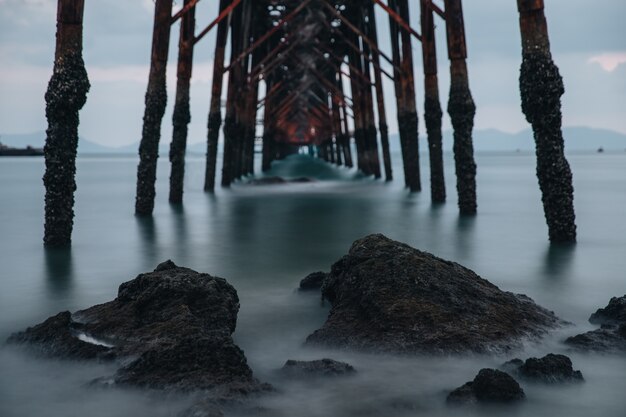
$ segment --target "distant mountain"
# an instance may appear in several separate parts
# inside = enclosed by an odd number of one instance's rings
[[[14,147],[23,148],[27,146],[31,146],[37,148],[43,148],[45,143],[46,133],[42,131],[40,132],[22,134],[0,134],[0,142],[6,145]],[[118,148],[105,146],[95,143],[83,138],[79,138],[78,150],[78,154],[120,154],[137,153],[137,146],[127,146]]]
[[[597,129],[585,127],[567,127],[563,129],[566,151],[595,151],[602,147],[605,151],[626,151],[626,134],[604,129]],[[476,130],[473,134],[475,152],[494,151],[534,151],[535,147],[532,131],[528,129],[521,132],[512,134],[493,129]],[[98,144],[80,137],[78,151],[79,155],[92,154],[121,154],[136,155],[138,151],[138,143],[119,147],[111,147]],[[26,134],[0,134],[0,142],[10,146],[23,148],[29,145],[38,148],[43,148],[45,140],[45,131]],[[189,154],[206,154],[206,144],[202,142],[188,145]],[[452,151],[453,140],[451,130],[443,133],[444,151]],[[390,134],[391,150],[400,151],[399,134]],[[163,156],[167,156],[169,149],[169,143],[161,143],[159,153]],[[425,135],[420,135],[420,149],[427,149]]]
[[[595,151],[602,147],[605,151],[626,151],[626,134],[604,129],[597,129],[585,127],[565,127],[563,131],[566,152],[573,151]],[[528,129],[517,133],[507,133],[495,129],[475,130],[473,136],[475,152],[496,151],[535,151],[535,145],[532,131]],[[443,135],[444,151],[452,151],[453,141],[452,131],[445,131]],[[391,134],[390,141],[392,150],[400,150],[399,138],[398,134]],[[420,145],[422,149],[426,149],[427,135],[420,135]]]

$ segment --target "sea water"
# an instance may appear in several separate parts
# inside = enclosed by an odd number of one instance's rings
[[[561,416],[626,416],[626,356],[571,353],[561,342],[565,337],[592,329],[586,318],[613,296],[626,295],[626,154],[568,154],[574,177],[578,243],[572,246],[552,246],[548,243],[533,155],[522,153],[478,154],[478,215],[464,218],[458,215],[452,155],[445,154],[448,203],[434,206],[430,200],[427,158],[422,157],[422,193],[406,192],[399,155],[393,155],[395,181],[388,183],[299,155],[274,164],[271,174],[287,178],[310,177],[315,181],[267,186],[251,186],[241,182],[212,194],[203,193],[204,157],[190,155],[187,159],[184,206],[172,206],[167,203],[169,167],[165,158],[160,159],[154,217],[140,218],[133,216],[137,157],[87,156],[77,159],[76,213],[71,250],[44,250],[43,246],[43,159],[33,158],[1,158],[0,168],[0,340],[59,311],[73,311],[113,299],[120,284],[170,258],[179,265],[226,278],[237,289],[241,303],[235,340],[244,350],[256,377],[277,387],[277,392],[264,398],[257,404],[276,416]],[[400,357],[304,348],[305,337],[323,324],[329,309],[317,293],[297,293],[298,281],[312,271],[326,270],[348,250],[353,240],[376,232],[465,265],[504,290],[525,294],[572,324],[541,342],[507,356]],[[128,389],[96,389],[86,386],[92,379],[114,373],[112,364],[91,364],[33,358],[18,347],[0,347],[0,417],[33,416],[174,416],[190,404],[194,398]],[[523,384],[528,398],[522,405],[454,408],[445,406],[446,393],[473,378],[481,367],[496,367],[511,357],[542,356],[551,352],[568,354],[587,380],[582,384],[551,386]],[[283,379],[278,371],[287,359],[318,359],[324,357],[347,361],[359,371],[355,377],[297,382]],[[227,415],[248,415],[242,411],[226,410]]]

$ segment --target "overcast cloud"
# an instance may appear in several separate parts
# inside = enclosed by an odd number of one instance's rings
[[[626,25],[626,0],[546,0],[546,9],[554,58],[565,80],[566,92],[563,101],[564,124],[568,126],[586,126],[610,129],[626,133]],[[101,144],[122,145],[138,141],[140,136],[150,51],[153,8],[153,0],[86,0],[84,31],[84,56],[92,86],[87,103],[81,114],[80,135]],[[56,0],[0,0],[0,133],[27,133],[46,129],[44,94],[51,73],[54,51]],[[494,128],[514,133],[528,126],[520,110],[518,75],[520,63],[520,39],[515,0],[464,0],[469,57],[470,84],[478,108],[476,122],[476,129]],[[191,101],[192,111],[189,139],[192,143],[204,141],[209,100],[214,38],[212,33],[196,49]],[[444,108],[449,83],[444,24],[439,21],[437,34],[441,92]],[[202,0],[198,7],[197,27],[199,31],[216,16],[217,0]],[[174,94],[178,28],[172,31],[168,85],[170,99]],[[397,131],[392,85],[386,82],[386,97],[391,132]],[[420,114],[422,98],[421,56],[419,45],[415,44],[416,81]],[[378,13],[381,49],[389,51],[386,17]],[[171,98],[163,125],[163,139],[171,138]],[[411,25],[419,30],[418,12],[414,6]],[[444,128],[449,127],[447,119]]]

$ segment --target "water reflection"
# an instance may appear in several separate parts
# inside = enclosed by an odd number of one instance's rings
[[[575,244],[550,244],[544,256],[544,266],[543,273],[549,278],[557,280],[561,280],[569,276],[576,246]]]
[[[147,266],[148,265],[155,265],[159,262],[159,258],[157,240],[157,233],[154,220],[152,216],[147,217],[139,216],[135,216],[135,217],[140,239],[140,250],[143,254],[143,258]]]
[[[176,261],[183,265],[188,264],[189,244],[190,238],[188,234],[188,222],[184,207],[182,204],[170,204],[171,212],[172,212],[174,243],[176,254]]]
[[[473,215],[460,215],[457,220],[457,238],[455,242],[455,252],[456,258],[466,260],[471,258],[474,247],[474,234],[477,216]]]
[[[73,286],[74,274],[71,248],[50,248],[44,250],[46,279],[48,290],[55,295],[62,296],[70,292]]]

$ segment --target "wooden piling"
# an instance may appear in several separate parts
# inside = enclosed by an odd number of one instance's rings
[[[140,216],[151,215],[154,207],[156,175],[159,143],[161,134],[161,124],[167,103],[166,80],[166,69],[169,47],[171,12],[172,14],[172,0],[156,0],[150,71],[147,91],[145,97],[145,109],[143,121],[142,137],[139,149],[140,160],[137,173],[137,184],[135,208],[135,213]]]
[[[381,172],[377,138],[377,132],[374,113],[374,103],[372,91],[372,80],[370,67],[371,53],[371,48],[368,42],[362,40],[362,57],[360,57],[365,82],[363,90],[363,95],[365,115],[365,141],[366,145],[367,159],[370,165],[370,170],[376,179],[381,178]],[[370,25],[367,20],[369,17],[369,10],[373,9],[370,1],[369,7],[360,7],[361,11],[358,28],[371,39],[369,32]]]
[[[169,158],[171,163],[170,188],[169,203],[182,203],[183,197],[186,146],[187,142],[188,126],[191,119],[189,100],[190,100],[190,83],[192,75],[195,25],[195,6],[190,8],[183,16],[181,20],[177,74],[177,82],[175,102],[173,113],[173,136],[170,148]],[[188,6],[192,0],[184,0],[184,7]]]
[[[225,51],[230,23],[230,17],[219,21],[217,29],[212,85],[210,109],[208,119],[207,150],[204,190],[208,192],[214,192],[219,133],[222,121],[221,112],[221,100],[223,84],[223,79],[225,55]],[[229,0],[220,0],[219,9],[221,14],[230,3]]]
[[[477,209],[476,194],[476,167],[472,139],[472,133],[476,108],[469,87],[469,82],[466,61],[467,55],[462,5],[461,0],[445,0],[446,26],[447,30],[448,52],[450,63],[451,84],[448,105],[448,112],[450,116],[454,132],[454,152],[457,182],[458,203],[460,214],[475,214]]]
[[[445,187],[442,142],[442,112],[439,97],[437,59],[436,52],[435,29],[432,9],[430,8],[431,0],[420,0],[421,9],[422,49],[425,91],[424,118],[428,137],[430,166],[431,198],[433,203],[446,202],[446,191]]]
[[[390,23],[395,86],[396,93],[398,125],[402,151],[406,185],[412,192],[421,191],[421,184],[419,164],[418,135],[418,119],[416,106],[411,39],[411,33],[406,30],[402,30],[391,14],[389,18]],[[406,24],[410,24],[408,0],[389,0],[389,8],[398,14]]]
[[[221,185],[228,188],[236,177],[238,144],[242,133],[241,128],[238,100],[240,100],[242,86],[245,81],[243,74],[243,68],[240,62],[232,67],[229,73],[229,77],[224,126],[224,145],[222,175]],[[233,12],[231,23],[231,60],[239,55],[243,49],[242,29],[243,23],[243,17],[242,6]]]
[[[85,104],[90,85],[82,57],[82,45],[84,0],[59,0],[57,8],[57,27],[54,69],[45,96],[48,127],[46,131],[46,141],[44,149],[46,170],[43,179],[46,190],[45,197],[45,212],[44,245],[50,247],[70,246],[73,226],[76,161],[78,142],[79,111]]]
[[[378,115],[379,129],[380,134],[384,168],[386,181],[393,181],[393,176],[389,144],[388,127],[387,122],[381,71],[380,62],[380,55],[377,50],[372,50],[372,58],[374,65],[374,78],[376,94]],[[368,18],[369,26],[368,35],[372,41],[378,44],[378,39],[375,14],[372,2],[368,3]]]
[[[533,130],[536,145],[537,167],[537,175],[542,193],[544,211],[549,230],[549,239],[553,242],[576,242],[576,230],[571,169],[564,154],[564,143],[562,132],[561,97],[564,93],[563,81],[558,69],[552,59],[543,0],[518,0],[523,59],[520,74],[520,86],[523,111]]]

